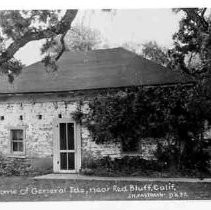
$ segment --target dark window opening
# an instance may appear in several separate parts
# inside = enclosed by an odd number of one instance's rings
[[[60,150],[74,150],[74,124],[72,123],[60,123]]]
[[[4,120],[4,116],[1,116],[0,120],[1,118],[2,122]]]
[[[67,145],[66,130],[66,124],[64,123],[60,123],[60,150],[66,150],[67,149]]]
[[[42,119],[42,115],[38,115],[38,119],[41,120]]]
[[[122,143],[122,152],[125,153],[135,153],[139,152],[139,144],[137,140],[129,140],[131,141],[123,142]]]
[[[23,120],[23,116],[21,114],[19,118],[21,120]]]
[[[58,118],[62,118],[62,115],[60,114],[59,113]]]

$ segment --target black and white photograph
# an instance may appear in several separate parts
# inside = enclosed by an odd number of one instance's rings
[[[211,9],[207,7],[194,7],[118,9],[80,9],[75,8],[55,9],[39,9],[0,9],[0,202],[29,201],[143,201],[211,200]]]

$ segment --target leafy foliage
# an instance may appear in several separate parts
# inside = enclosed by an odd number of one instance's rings
[[[187,169],[200,172],[209,173],[208,171],[209,165],[209,158],[210,160],[209,154],[203,151],[204,148],[206,148],[206,145],[204,141],[198,142],[200,141],[188,141],[188,144],[186,144],[184,150],[185,150],[181,155],[180,152],[180,148],[174,145],[176,144],[165,145],[158,143],[157,151],[155,152],[155,156],[160,163],[165,163],[167,167],[171,169],[173,171],[175,171],[175,164],[177,167],[177,169],[181,170],[185,170]]]
[[[82,124],[82,119],[84,116],[83,111],[82,113],[81,107],[82,103],[81,105],[82,102],[79,103],[81,104],[77,107],[76,111],[71,113],[72,118],[75,122],[80,124],[81,122]]]
[[[210,9],[204,8],[180,8],[178,9],[173,9],[174,12],[182,14],[182,17],[179,23],[179,29],[173,36],[174,46],[170,49],[166,49],[160,46],[155,42],[150,42],[143,44],[142,55],[147,58],[159,64],[166,66],[171,69],[177,71],[188,74],[195,77],[195,79],[204,86],[204,89],[210,89],[210,85],[211,81],[210,77],[211,73],[211,35],[210,31],[211,27],[211,20]],[[136,47],[132,47],[133,50],[139,48],[137,44]]]
[[[142,53],[144,57],[153,61],[163,66],[167,66],[169,63],[168,50],[165,48],[160,47],[155,41],[153,42],[151,41],[144,44],[143,45]]]
[[[108,176],[147,176],[151,174],[152,176],[152,172],[160,172],[166,168],[161,164],[160,164],[155,160],[146,160],[138,156],[135,157],[125,156],[122,158],[117,158],[111,159],[111,157],[107,156],[103,157],[103,158],[95,160],[82,169],[81,173],[87,175]]]
[[[205,8],[182,8],[173,10],[178,13],[182,13],[183,17],[180,22],[178,32],[175,33],[173,37],[174,41],[174,50],[173,54],[176,59],[178,64],[182,70],[199,78],[203,78],[210,74],[210,68],[211,64],[210,60],[211,56],[211,36],[210,31],[211,25],[210,12]],[[198,64],[197,66],[189,68],[189,65],[196,57],[197,56]],[[185,58],[188,58],[188,62],[185,62]]]
[[[35,40],[45,40],[40,52],[45,56],[42,61],[46,67],[50,67],[49,69],[54,71],[58,69],[56,62],[67,49],[85,51],[95,49],[100,42],[100,33],[87,27],[78,25],[71,29],[71,25],[77,14],[77,10],[68,10],[64,11],[60,10],[2,10],[0,13],[0,26],[1,30],[0,39],[0,72],[8,75],[10,83],[12,82],[15,76],[18,75],[23,67],[22,62],[13,58],[20,48],[25,46],[28,43]],[[104,10],[105,12],[109,12],[111,10]]]
[[[92,135],[95,143],[121,142],[129,147],[136,144],[143,138],[149,137],[158,138],[166,138],[169,147],[173,147],[176,155],[172,154],[173,162],[178,167],[185,166],[184,161],[188,154],[190,158],[195,155],[194,151],[202,152],[203,146],[203,137],[205,120],[211,122],[211,102],[206,100],[206,98],[201,96],[198,88],[179,86],[175,86],[177,87],[161,88],[162,87],[144,89],[142,88],[135,88],[120,92],[115,95],[110,96],[106,98],[96,98],[90,102],[90,113],[86,116],[87,120],[86,124]]]
[[[101,41],[101,36],[99,31],[92,29],[83,25],[75,25],[77,26],[73,26],[71,30],[67,33],[66,40],[67,49],[69,50],[80,51],[86,51],[93,50],[97,48]]]
[[[46,55],[48,56],[43,62],[47,65],[55,67],[53,62],[58,60],[64,51],[64,38],[67,32],[71,28],[71,24],[77,14],[77,10],[67,10],[64,12],[60,10],[2,10],[0,13],[0,28],[1,26],[0,43],[1,46],[0,51],[0,72],[8,75],[11,82],[14,76],[21,72],[23,66],[20,61],[16,60],[14,56],[19,49],[24,46],[31,41],[45,39],[46,41],[43,47],[42,52],[46,52],[49,48],[51,46],[55,44],[54,39],[59,37],[60,42],[62,47],[53,60],[51,57],[49,60],[49,54]]]
[[[208,177],[210,176],[209,172],[196,169],[186,169],[174,171],[170,169],[169,169],[168,165],[163,162],[159,160],[148,160],[144,159],[139,156],[126,156],[119,158],[112,158],[108,156],[105,156],[105,157],[95,160],[88,162],[90,163],[85,165],[87,166],[82,166],[81,174],[99,176],[128,176],[151,177],[187,177]]]
[[[123,43],[121,47],[125,48],[126,49],[139,55],[141,54],[141,47],[142,45],[136,42],[127,42]]]

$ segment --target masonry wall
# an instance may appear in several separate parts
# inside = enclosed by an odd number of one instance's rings
[[[70,118],[72,113],[76,110],[80,100],[82,100],[81,96],[77,97],[68,94],[54,95],[27,95],[0,97],[0,117],[3,116],[2,121],[0,118],[0,153],[11,158],[10,137],[10,128],[15,127],[24,126],[26,130],[25,153],[25,157],[32,159],[34,164],[38,167],[45,165],[52,167],[53,147],[53,123],[60,115],[64,118]],[[86,165],[87,161],[103,157],[108,155],[113,158],[120,157],[126,155],[121,153],[121,145],[117,144],[97,145],[92,139],[87,129],[83,126],[81,126],[82,156],[82,166]],[[153,158],[153,151],[156,149],[155,142],[142,139],[140,151],[140,156],[147,159]],[[42,115],[42,119],[39,119],[38,115]],[[87,105],[82,108],[86,111]],[[22,121],[19,117],[22,116]]]
[[[64,118],[71,118],[71,113],[76,110],[79,103],[79,98],[73,98],[69,95],[55,95],[55,96],[50,95],[40,96],[27,96],[3,97],[0,98],[0,154],[4,156],[11,157],[15,156],[11,153],[10,142],[10,129],[17,127],[24,127],[26,132],[25,147],[25,155],[21,158],[28,158],[33,159],[33,163],[39,167],[43,164],[52,166],[53,148],[53,123],[60,115]],[[87,154],[92,154],[94,158],[101,157],[108,154],[115,154],[119,153],[118,148],[115,148],[110,145],[105,146],[101,145],[102,146],[97,145],[91,140],[88,132],[86,128],[81,127],[82,153],[82,160],[85,160],[87,158]],[[38,115],[42,115],[42,119],[39,119]],[[23,116],[21,121],[20,116]]]
[[[0,104],[0,113],[4,116],[4,120],[1,120],[0,129],[0,151],[6,155],[10,155],[9,129],[12,127],[22,126],[26,128],[26,139],[25,143],[26,153],[25,155],[29,157],[45,157],[52,156],[53,140],[52,142],[53,136],[53,122],[58,116],[60,114],[66,118],[71,112],[75,110],[76,104],[72,103],[69,104],[65,107],[64,103],[60,102],[46,102],[44,103],[22,103],[4,104]],[[42,115],[42,119],[38,119],[38,115]],[[24,120],[20,120],[20,116],[22,116]]]
[[[86,161],[90,159],[96,159],[101,158],[105,156],[109,156],[112,158],[120,158],[124,156],[130,155],[137,156],[137,155],[145,159],[154,159],[154,153],[156,150],[157,146],[157,142],[155,139],[151,138],[140,139],[139,145],[139,150],[138,152],[134,154],[124,153],[121,152],[121,145],[120,143],[112,144],[108,144],[100,145],[95,143],[91,138],[89,132],[86,128],[82,127],[82,164],[84,161],[84,165],[86,165]],[[162,142],[166,142],[163,139]]]

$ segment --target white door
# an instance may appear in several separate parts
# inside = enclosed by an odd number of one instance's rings
[[[54,172],[61,173],[75,173],[79,171],[81,163],[81,147],[80,132],[79,125],[69,119],[61,119],[56,122],[54,136],[54,167]]]

